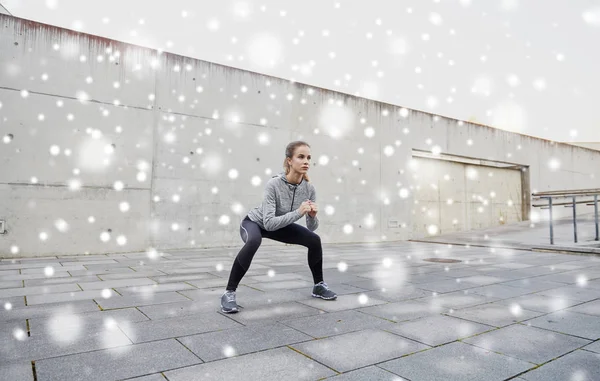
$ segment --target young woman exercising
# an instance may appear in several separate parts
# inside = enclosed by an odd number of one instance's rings
[[[331,291],[323,280],[322,261],[322,249],[320,237],[314,231],[318,228],[319,222],[317,216],[316,192],[307,175],[311,158],[309,145],[302,141],[293,141],[286,147],[284,165],[285,171],[270,179],[266,185],[262,204],[252,209],[241,223],[240,230],[241,237],[245,244],[239,252],[234,261],[225,293],[221,296],[221,310],[225,313],[235,313],[240,310],[236,302],[236,290],[238,285],[250,266],[252,259],[260,246],[263,238],[267,238],[281,242],[301,245],[308,248],[308,264],[312,273],[314,284],[311,296],[334,301],[337,297],[335,292]],[[305,215],[307,228],[294,223]]]

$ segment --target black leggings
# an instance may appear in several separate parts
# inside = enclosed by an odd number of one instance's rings
[[[242,222],[240,228],[240,235],[245,244],[240,251],[234,261],[226,290],[235,291],[239,283],[249,268],[252,260],[254,256],[261,244],[263,237],[290,244],[296,244],[304,246],[308,248],[308,263],[313,276],[314,283],[316,284],[323,281],[322,268],[322,251],[321,240],[319,236],[305,227],[295,223],[289,225],[274,231],[266,231],[246,216]]]

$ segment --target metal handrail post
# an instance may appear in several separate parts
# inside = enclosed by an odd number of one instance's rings
[[[574,242],[576,243],[578,242],[577,235],[577,230],[576,211],[576,196],[573,196],[573,219],[574,237]]]
[[[596,195],[594,196],[594,200],[595,220],[595,240],[598,241],[600,240],[599,233],[599,229],[598,210],[598,195]]]
[[[552,204],[552,197],[549,197],[549,213],[550,231],[550,244],[553,245],[554,243],[553,224]]]

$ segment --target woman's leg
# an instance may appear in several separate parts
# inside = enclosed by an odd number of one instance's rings
[[[321,240],[319,236],[305,227],[295,223],[289,225],[275,231],[267,231],[263,232],[263,237],[290,244],[296,244],[304,246],[308,248],[308,263],[313,276],[314,283],[316,284],[323,281],[322,258],[322,251]]]
[[[240,226],[240,235],[245,244],[239,252],[234,261],[227,286],[225,290],[235,291],[238,285],[250,266],[252,259],[260,246],[262,241],[262,236],[261,229],[257,224],[246,217],[242,222]]]

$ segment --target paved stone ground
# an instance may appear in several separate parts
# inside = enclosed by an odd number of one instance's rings
[[[600,257],[424,243],[405,243],[324,245],[326,282],[340,295],[336,302],[310,298],[311,278],[306,261],[306,249],[298,246],[262,246],[238,291],[238,301],[244,308],[239,314],[227,315],[218,312],[219,298],[225,286],[233,257],[240,247],[167,253],[155,260],[143,253],[3,260],[0,264],[0,380],[136,380],[140,381],[223,380],[430,380],[600,380]],[[426,258],[460,259],[457,263],[431,263]]]

